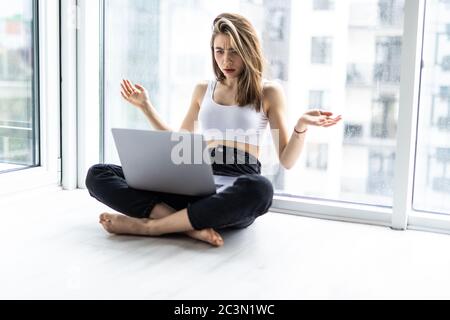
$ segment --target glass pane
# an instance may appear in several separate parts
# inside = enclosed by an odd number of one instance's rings
[[[334,8],[334,0],[313,0],[313,6],[314,10],[333,10]]]
[[[39,164],[36,115],[37,111],[34,96],[34,59],[33,0],[20,0],[10,1],[0,0],[0,172],[28,167]]]
[[[423,53],[423,65],[420,96],[419,121],[417,148],[413,208],[419,210],[450,214],[450,87],[450,1],[441,1],[427,1],[424,36]]]
[[[295,167],[290,170],[278,168],[273,177],[278,192],[282,194],[385,206],[392,206],[393,180],[393,170],[395,158],[397,120],[399,95],[401,47],[404,0],[351,0],[330,2],[314,1],[312,6],[304,2],[292,1],[290,39],[289,78],[287,82],[289,123],[291,129],[300,115],[308,108],[319,108],[343,115],[342,125],[326,129],[311,127],[307,134],[304,152]],[[332,3],[332,10],[319,10],[325,3]],[[265,52],[270,57],[271,52]]]
[[[213,78],[209,45],[211,24],[216,15],[223,12],[237,12],[249,18],[259,33],[268,63],[266,78],[277,81],[284,87],[287,101],[287,121],[291,132],[299,115],[312,108],[319,108],[343,115],[343,124],[329,129],[309,128],[304,152],[294,168],[286,170],[280,166],[269,136],[261,153],[263,172],[273,183],[277,193],[292,196],[307,196],[335,200],[388,206],[392,204],[393,163],[395,158],[397,114],[398,106],[403,8],[404,1],[396,0],[303,1],[253,0],[215,1],[199,0],[137,1],[106,0],[105,57],[105,162],[119,162],[110,132],[111,127],[151,128],[145,116],[121,99],[118,82],[124,77],[143,84],[150,89],[151,98],[163,118],[174,128],[178,128],[187,111],[194,85],[202,80]]]

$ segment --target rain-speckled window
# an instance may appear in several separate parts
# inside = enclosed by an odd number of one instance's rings
[[[109,128],[116,126],[151,129],[146,117],[120,97],[120,79],[125,78],[144,85],[149,91],[152,101],[162,118],[173,128],[178,128],[188,109],[193,89],[198,82],[213,78],[209,45],[212,21],[217,14],[227,11],[241,13],[253,23],[261,39],[268,66],[265,78],[281,83],[286,93],[288,126],[290,131],[302,113],[313,108],[325,109],[343,116],[343,121],[337,126],[325,129],[312,127],[308,130],[304,152],[294,168],[287,170],[281,167],[268,138],[261,150],[262,173],[271,180],[277,194],[335,200],[386,206],[392,205],[393,176],[392,171],[395,155],[400,76],[400,63],[403,29],[403,0],[296,1],[258,0],[233,0],[222,2],[203,0],[174,0],[158,1],[136,0],[105,0],[105,162],[118,162]]]
[[[419,210],[450,214],[450,87],[450,1],[435,0],[437,1],[427,1],[424,30],[423,59],[423,65],[420,94],[419,123],[415,173],[414,196],[414,209]]]
[[[38,105],[36,97],[37,80],[36,71],[36,40],[35,1],[29,0],[17,0],[13,1],[0,1],[0,173],[39,165],[39,139],[38,116]]]

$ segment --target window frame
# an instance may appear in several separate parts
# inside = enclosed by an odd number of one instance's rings
[[[388,226],[397,230],[409,229],[445,233],[450,234],[450,216],[442,214],[438,215],[414,210],[412,209],[416,134],[417,134],[417,122],[419,102],[424,20],[426,0],[405,0],[404,32],[402,39],[402,54],[400,92],[399,112],[397,134],[397,139],[404,143],[397,143],[396,150],[393,203],[393,207],[385,207],[353,204],[325,200],[327,199],[313,200],[299,197],[295,199],[283,196],[275,195],[271,211],[311,217]],[[328,214],[333,211],[333,215]]]
[[[100,33],[103,29],[101,16],[103,0],[68,0],[61,3],[61,19],[66,22],[61,25],[61,54],[62,66],[61,70],[63,81],[61,89],[62,112],[61,116],[62,130],[62,169],[63,173],[61,184],[64,189],[71,190],[78,188],[85,189],[85,177],[90,166],[101,161],[101,140],[100,129],[102,125],[102,88],[101,84],[102,72],[102,45],[99,46],[101,37]]]
[[[271,211],[311,217],[371,224],[390,227],[397,230],[414,229],[450,233],[450,217],[442,215],[438,216],[417,212],[412,209],[412,204],[415,152],[416,131],[419,101],[419,90],[422,54],[424,17],[426,1],[422,0],[405,1],[404,30],[402,38],[402,48],[401,71],[400,94],[397,139],[404,143],[397,143],[396,150],[393,203],[393,207],[363,205],[334,201],[310,199],[302,197],[292,198],[275,194]]]
[[[416,131],[419,101],[419,89],[422,53],[425,0],[405,1],[404,32],[402,38],[402,49],[400,95],[397,137],[397,141],[401,140],[404,143],[397,143],[396,150],[393,202],[392,207],[371,206],[320,200],[315,201],[299,198],[294,200],[283,197],[275,196],[274,203],[270,210],[273,211],[314,217],[365,223],[387,226],[399,230],[404,230],[410,227],[418,228],[420,226],[433,229],[435,219],[421,215],[420,219],[416,217],[412,209],[412,197],[414,170]],[[450,231],[448,224],[436,231],[442,232],[444,230]],[[412,217],[412,221],[408,221],[408,217]],[[327,212],[333,212],[332,216]]]
[[[39,153],[36,153],[40,160],[38,165],[32,167],[6,172],[0,174],[0,195],[4,195],[40,187],[51,186],[59,183],[60,179],[59,126],[60,103],[59,94],[60,83],[59,78],[59,1],[55,0],[40,1],[33,0],[33,22],[34,60],[33,93],[35,100],[35,112],[37,120],[33,128],[39,132],[34,133],[39,137]]]
[[[79,188],[85,188],[85,178],[89,167],[103,161],[103,138],[101,134],[104,120],[103,117],[103,76],[104,72],[103,63],[103,36],[102,32],[104,28],[103,13],[104,5],[102,0],[77,0],[77,12],[79,16],[76,39],[77,43],[77,109],[78,107],[77,120],[78,123],[77,130],[78,151],[77,156],[77,171],[73,173],[77,181],[76,186]]]

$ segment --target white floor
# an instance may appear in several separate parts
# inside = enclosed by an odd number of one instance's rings
[[[0,235],[0,299],[226,299],[450,299],[450,236],[416,231],[394,231],[389,228],[308,218],[275,213],[268,213],[245,230],[224,232],[225,247],[218,248],[178,235],[154,238],[115,236],[108,235],[98,223],[98,214],[107,208],[89,196],[85,190],[67,191],[50,188],[4,197],[0,201],[1,214]]]

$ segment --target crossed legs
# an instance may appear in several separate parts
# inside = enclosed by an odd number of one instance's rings
[[[192,238],[206,242],[214,246],[222,246],[224,242],[221,236],[214,229],[210,228],[199,230],[195,230],[192,226],[189,220],[186,209],[178,211],[163,203],[155,205],[148,218],[139,219],[120,214],[102,213],[98,219],[107,232],[114,234],[126,234],[150,236],[157,236],[165,234],[182,232]]]
[[[121,166],[97,164],[91,167],[88,172],[86,179],[86,186],[93,197],[117,211],[125,214],[114,214],[105,212],[100,215],[100,223],[108,232],[116,234],[126,234],[150,236],[157,236],[170,233],[184,233],[193,238],[218,246],[223,245],[223,239],[213,228],[219,229],[228,227],[243,228],[253,223],[255,218],[267,212],[272,202],[273,188],[269,180],[261,175],[251,174],[239,176],[233,185],[222,192],[198,199],[187,199],[183,196],[178,195],[160,194],[130,188],[125,181]],[[176,204],[177,211],[167,204],[172,202]],[[149,214],[148,207],[153,208]],[[187,209],[190,205],[189,216]],[[166,200],[160,199],[165,196]]]

